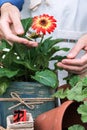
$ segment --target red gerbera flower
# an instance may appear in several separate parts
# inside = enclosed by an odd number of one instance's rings
[[[37,31],[35,32],[37,33],[41,33],[46,34],[46,32],[50,33],[53,32],[56,27],[56,21],[53,16],[50,16],[46,14],[42,14],[44,15],[37,16],[36,15],[33,19],[32,29]]]

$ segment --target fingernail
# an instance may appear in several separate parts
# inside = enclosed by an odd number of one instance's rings
[[[70,53],[69,52],[68,57],[72,57],[73,55],[74,54]]]
[[[61,63],[57,63],[57,66],[61,66]]]
[[[63,58],[62,63],[66,63],[67,61],[67,59],[64,59]]]
[[[17,30],[18,35],[19,34],[23,34],[24,32],[24,30],[20,28],[20,29]]]

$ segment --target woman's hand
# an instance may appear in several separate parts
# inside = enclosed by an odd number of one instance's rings
[[[35,42],[29,41],[28,40],[24,38],[18,37],[18,35],[22,35],[24,32],[24,30],[21,23],[20,18],[20,13],[17,7],[9,3],[6,3],[1,6],[1,10],[0,25],[0,39],[5,39],[9,41],[10,42],[15,42],[22,43],[28,46],[32,46],[33,47],[39,45]]]
[[[67,56],[67,59],[63,59],[61,63],[60,61],[57,65],[62,68],[72,73],[78,74],[82,74],[86,72],[87,70],[87,34],[83,36],[78,40],[78,41],[74,47]],[[85,51],[84,55],[79,58],[76,58],[76,57],[82,49],[83,50]]]

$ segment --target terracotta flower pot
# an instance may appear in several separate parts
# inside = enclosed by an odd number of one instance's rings
[[[83,124],[80,119],[80,115],[76,113],[78,112],[76,111],[79,104],[79,103],[72,101],[67,101],[65,102],[60,106],[51,110],[40,115],[35,119],[35,130],[68,130],[68,126],[69,127],[75,124],[78,124],[83,125],[87,130],[87,124]]]

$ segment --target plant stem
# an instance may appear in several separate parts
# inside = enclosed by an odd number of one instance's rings
[[[44,33],[41,38],[40,44],[41,42],[42,44],[42,42],[44,38]]]

